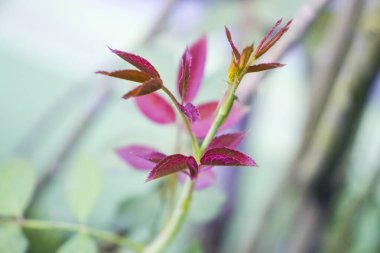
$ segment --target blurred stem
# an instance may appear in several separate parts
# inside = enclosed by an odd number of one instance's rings
[[[168,247],[168,246],[174,238],[182,225],[188,212],[189,207],[191,202],[194,185],[195,181],[191,180],[190,177],[187,177],[183,188],[182,194],[178,202],[177,206],[172,215],[169,221],[161,232],[152,243],[147,246],[143,251],[145,253],[157,253],[161,252]]]
[[[63,222],[51,221],[47,221],[31,219],[21,219],[13,218],[15,219],[0,220],[0,223],[15,222],[25,229],[40,230],[58,230],[62,231],[71,232],[85,233],[95,238],[100,240],[105,241],[119,245],[128,247],[136,252],[141,252],[142,248],[142,245],[136,243],[125,237],[120,236],[109,232],[93,228],[87,227],[83,225]]]
[[[163,85],[162,89],[169,97],[180,115],[181,115],[182,118],[188,133],[191,140],[193,149],[193,153],[195,157],[195,159],[199,162],[200,159],[199,154],[199,145],[197,140],[195,137],[190,125],[189,121],[186,116],[181,110],[178,102],[174,95],[171,92],[171,91],[164,86]]]

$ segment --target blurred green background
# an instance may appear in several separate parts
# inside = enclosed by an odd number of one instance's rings
[[[162,225],[166,202],[160,182],[144,183],[147,174],[133,170],[116,157],[114,148],[133,143],[148,144],[170,154],[174,148],[174,126],[159,126],[152,123],[137,111],[133,102],[119,99],[130,86],[125,81],[94,75],[94,71],[125,68],[127,64],[110,53],[106,46],[142,55],[153,63],[168,86],[174,89],[179,58],[185,48],[203,34],[207,34],[208,50],[204,83],[195,103],[221,98],[226,85],[226,77],[231,51],[224,34],[224,24],[229,27],[239,48],[254,41],[256,46],[266,32],[279,18],[295,19],[291,29],[264,60],[285,63],[284,68],[245,78],[238,91],[239,100],[251,107],[249,115],[236,129],[247,131],[247,138],[241,147],[259,163],[259,168],[231,168],[218,170],[218,184],[195,193],[189,216],[183,228],[168,251],[173,253],[218,252],[335,252],[380,253],[380,80],[378,76],[380,53],[380,2],[376,0],[264,0],[219,1],[215,0],[127,0],[71,0],[1,0],[0,5],[0,163],[0,219],[14,213],[6,209],[12,199],[24,204],[26,218],[76,223],[78,219],[92,227],[123,234],[140,242],[148,242]],[[77,243],[83,248],[62,249],[61,245],[75,233],[28,229],[2,222],[0,226],[0,253],[94,252],[94,242]],[[98,242],[97,252],[130,252],[125,248]],[[26,200],[31,191],[29,185],[36,185],[30,203]]]

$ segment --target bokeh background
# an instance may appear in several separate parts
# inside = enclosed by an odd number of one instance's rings
[[[93,198],[95,205],[85,223],[89,226],[126,235],[140,242],[148,242],[162,225],[166,203],[160,182],[144,183],[145,174],[135,171],[118,159],[114,152],[115,147],[135,143],[149,144],[169,154],[175,146],[174,126],[159,126],[152,123],[138,112],[133,102],[119,99],[130,86],[126,82],[93,74],[98,69],[110,70],[127,67],[125,63],[110,53],[106,46],[139,54],[150,60],[156,67],[167,85],[174,88],[179,59],[185,47],[205,33],[208,39],[208,51],[205,77],[201,92],[196,101],[203,102],[221,97],[226,86],[226,76],[231,52],[224,34],[224,24],[229,27],[239,48],[254,41],[256,45],[278,18],[295,19],[291,29],[266,57],[266,61],[279,61],[287,65],[283,68],[245,78],[238,91],[240,101],[250,106],[250,114],[234,129],[247,131],[247,138],[241,147],[258,162],[260,168],[231,168],[218,170],[218,182],[213,186],[195,193],[188,219],[168,252],[178,253],[251,252],[335,252],[370,253],[380,252],[380,80],[378,76],[380,63],[380,2],[376,0],[242,0],[238,1],[196,0],[110,0],[106,1],[96,0],[0,0],[0,7],[0,173],[5,171],[11,160],[22,159],[32,167],[36,178],[36,187],[23,215],[28,218],[75,223],[70,196],[72,168],[77,160],[84,156],[98,164],[99,170],[88,168],[77,179],[83,187],[73,191],[80,203],[82,198]],[[12,230],[0,222],[0,253],[25,252],[35,253],[54,252],[74,233],[51,230]],[[0,179],[0,199],[18,198],[17,192],[1,189],[9,180],[4,173]],[[100,241],[98,252],[129,252],[127,248],[119,248]],[[21,189],[28,179],[20,175],[12,179]],[[80,196],[83,189],[93,189],[95,196]]]

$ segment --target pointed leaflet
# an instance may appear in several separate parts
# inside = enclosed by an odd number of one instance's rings
[[[81,156],[74,164],[70,171],[67,183],[67,190],[66,192],[68,204],[72,212],[76,218],[80,223],[84,223],[88,218],[99,196],[102,185],[102,172],[95,159],[85,156]]]
[[[159,152],[152,148],[146,146],[140,145],[130,145],[132,146],[127,146],[116,149],[116,152],[119,157],[133,167],[140,170],[149,170],[155,167],[157,160],[160,160],[167,156]]]
[[[226,36],[230,45],[232,49],[234,58],[237,62],[240,57],[240,54],[238,50],[234,44],[232,38],[231,34],[228,28],[225,25],[225,30]]]
[[[284,65],[285,64],[275,63],[264,63],[262,64],[261,64],[250,66],[247,69],[247,73],[254,72],[258,72],[263,71],[280,67],[283,67]]]
[[[231,133],[218,136],[213,139],[209,145],[207,149],[207,150],[215,148],[222,148],[224,147],[233,149],[238,147],[243,139],[245,134],[243,133],[245,132],[238,132],[234,133]]]
[[[15,222],[11,222],[7,223],[5,222],[0,224],[0,252],[5,253],[23,253],[27,252],[28,245],[28,241],[27,239],[23,234],[23,232],[21,228]],[[4,194],[3,192],[0,193]]]
[[[154,78],[145,82],[139,86],[125,94],[122,98],[127,99],[131,97],[135,97],[142,96],[152,93],[162,88],[162,80],[159,78]]]
[[[197,107],[200,115],[200,120],[191,124],[191,127],[194,133],[197,138],[201,138],[205,137],[213,121],[218,104],[218,100],[202,104]],[[230,114],[226,121],[224,122],[219,130],[222,131],[227,129],[231,127],[240,121],[245,115],[249,111],[246,107],[237,102],[235,102],[232,107]]]
[[[77,234],[68,240],[58,249],[57,253],[79,253],[77,252],[84,253],[94,253],[98,252],[96,242],[92,238],[85,234]]]
[[[240,71],[243,69],[244,69],[248,62],[251,57],[251,55],[253,51],[253,43],[252,45],[245,47],[242,52],[241,57],[239,59],[238,63],[238,67]]]
[[[193,104],[189,103],[188,103],[184,106],[178,103],[178,105],[180,109],[186,116],[189,120],[190,122],[194,122],[199,120],[200,119],[200,115],[198,110]]]
[[[126,69],[128,70],[119,70],[111,72],[103,71],[98,71],[94,73],[99,74],[100,74],[118,78],[131,81],[137,82],[141,83],[146,81],[150,79],[151,77],[147,74],[144,72],[136,70]]]
[[[207,37],[203,36],[188,48],[185,52],[180,64],[178,75],[178,82],[177,80],[178,87],[178,91],[181,97],[184,102],[191,102],[195,97],[199,89],[203,77],[205,66],[206,57],[207,49],[207,43],[206,38]],[[187,66],[183,64],[184,57],[187,62],[191,61],[191,63],[188,67],[188,71],[187,84],[182,83],[181,80],[184,79],[184,74]],[[188,56],[185,55],[188,54]]]
[[[148,175],[147,181],[149,181],[177,172],[185,170],[187,168],[189,168],[191,172],[190,171],[190,175],[197,174],[198,168],[198,166],[195,160],[192,156],[185,156],[181,154],[175,154],[166,157],[157,164]]]
[[[285,32],[287,32],[292,22],[292,20],[290,20],[286,23],[284,27],[283,27],[267,42],[266,42],[269,37],[280,23],[282,22],[282,19],[276,22],[276,23],[264,38],[261,42],[259,46],[256,50],[254,56],[255,54],[256,59],[257,59],[265,53],[282,37]]]
[[[169,124],[175,122],[175,113],[171,105],[160,95],[155,93],[152,93],[145,96],[137,97],[135,102],[139,110],[148,118],[152,121],[159,124]]]
[[[212,148],[214,149],[210,149],[205,153],[201,159],[201,164],[203,165],[207,165],[232,166],[256,166],[256,162],[248,156],[243,153],[239,151],[227,148]]]
[[[188,48],[186,48],[185,51],[182,56],[180,64],[180,67],[178,71],[178,82],[177,80],[178,90],[179,94],[182,100],[182,102],[185,98],[188,86],[189,75],[191,66],[191,56]]]
[[[142,71],[146,73],[151,77],[153,78],[160,77],[157,71],[151,63],[147,60],[142,57],[126,52],[125,52],[118,50],[109,48],[111,51],[137,68]]]
[[[21,216],[23,213],[29,202],[35,187],[36,181],[36,172],[32,166],[27,161],[18,159],[13,159],[0,166],[0,215],[13,216]]]

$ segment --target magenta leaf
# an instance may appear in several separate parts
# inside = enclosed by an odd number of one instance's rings
[[[163,84],[162,85],[162,80],[159,78],[154,78],[145,82],[139,86],[125,94],[122,98],[127,99],[131,97],[137,97],[142,96],[153,93],[154,92],[162,88]]]
[[[136,70],[132,70],[128,69],[129,70],[120,70],[111,72],[103,71],[98,71],[94,73],[99,74],[100,74],[118,78],[131,81],[137,82],[141,83],[146,81],[150,79],[151,77],[147,74],[144,72]]]
[[[152,162],[156,164],[163,160],[163,159],[167,157],[166,155],[160,152],[155,152],[155,151],[145,154],[141,154],[137,156],[140,157],[144,159]]]
[[[203,36],[186,50],[181,60],[178,76],[178,90],[181,97],[184,102],[191,102],[196,96],[203,78],[205,66],[206,57],[207,49],[207,43],[206,38],[207,37]],[[185,74],[187,70],[188,72],[187,79]],[[187,80],[187,84],[182,81]]]
[[[114,49],[109,48],[111,51],[126,61],[133,65],[137,68],[146,73],[151,77],[154,78],[160,77],[159,73],[157,71],[151,63],[147,60],[142,57],[126,52]]]
[[[270,30],[261,42],[257,48],[254,55],[255,55],[256,59],[257,59],[268,51],[288,30],[292,21],[293,20],[289,20],[277,33],[272,36],[272,38],[267,41],[268,39],[276,28],[279,26],[282,21],[282,19],[281,19],[276,22],[276,23]]]
[[[150,181],[170,174],[185,170],[187,168],[191,169],[190,170],[190,174],[197,174],[198,168],[198,166],[194,158],[190,156],[185,156],[181,154],[176,154],[168,156],[159,162],[150,172],[146,181]]]
[[[255,161],[253,159],[241,152],[233,149],[225,148],[214,148],[207,151],[206,152],[201,159],[201,164],[204,165],[211,165],[216,166],[214,165],[225,166],[257,166]]]
[[[232,49],[235,60],[238,61],[240,57],[240,54],[238,50],[234,44],[232,38],[231,34],[228,28],[225,25],[225,30],[226,36],[230,45]]]
[[[283,67],[284,65],[285,64],[275,63],[264,63],[262,64],[261,64],[250,66],[247,69],[247,73],[254,72],[258,72],[263,71],[280,67]]]
[[[175,113],[171,105],[160,95],[155,93],[150,94],[145,96],[137,97],[135,101],[138,108],[147,118],[156,123],[161,124],[169,124],[175,122]]]
[[[188,86],[189,75],[191,66],[191,58],[192,58],[188,49],[187,47],[184,53],[183,53],[181,61],[180,66],[178,73],[178,91],[182,101],[185,99]]]
[[[191,127],[194,133],[197,138],[201,138],[205,137],[213,121],[218,104],[218,102],[216,101],[206,103],[202,104],[197,107],[200,115],[200,119],[198,121],[191,124]],[[232,108],[229,116],[223,124],[219,130],[222,131],[228,129],[236,124],[245,116],[248,111],[247,107],[244,106],[236,101],[235,101]]]
[[[193,104],[189,103],[188,103],[184,106],[178,103],[178,105],[181,110],[186,116],[189,120],[190,122],[194,122],[200,119],[200,115],[198,110]]]
[[[156,164],[154,164],[156,163],[151,161],[153,157],[157,158],[159,156],[156,154],[161,154],[161,157],[165,155],[156,151],[155,149],[146,146],[140,145],[130,145],[132,146],[127,146],[116,149],[116,152],[119,157],[133,167],[140,170],[149,170],[153,168]]]
[[[243,132],[237,132],[235,133],[231,133],[218,136],[213,139],[209,145],[207,149],[219,148],[223,148],[224,147],[233,149],[238,147],[243,139],[245,135],[245,133]]]

